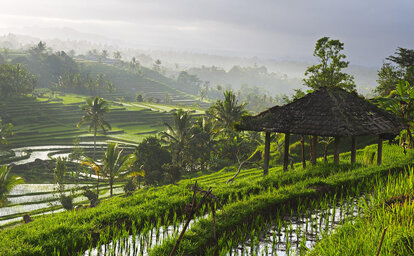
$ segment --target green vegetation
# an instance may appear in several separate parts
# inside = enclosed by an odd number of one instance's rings
[[[218,211],[216,218],[216,227],[219,240],[239,225],[249,220],[251,216],[269,214],[271,210],[283,205],[287,210],[299,200],[303,201],[309,198],[319,198],[322,193],[333,193],[338,190],[349,188],[359,183],[363,186],[371,182],[374,177],[380,177],[400,170],[412,162],[412,154],[405,156],[397,146],[384,144],[384,166],[352,166],[345,164],[336,167],[332,165],[321,165],[303,170],[297,165],[295,171],[283,172],[280,167],[272,168],[268,177],[263,178],[261,169],[244,170],[232,184],[226,185],[226,180],[234,175],[234,171],[230,171],[226,168],[219,172],[190,180],[182,180],[176,185],[170,185],[154,188],[147,188],[137,191],[132,197],[124,198],[114,198],[95,208],[77,212],[62,213],[52,216],[35,218],[35,221],[22,227],[1,231],[2,239],[0,246],[1,255],[23,255],[46,254],[70,254],[107,243],[117,238],[117,234],[121,236],[129,235],[134,223],[136,233],[145,228],[152,230],[151,226],[159,228],[170,225],[174,219],[180,219],[183,213],[184,205],[190,201],[192,191],[187,188],[197,180],[201,187],[212,187],[214,194],[218,196],[224,207],[224,211]],[[185,253],[197,255],[214,245],[211,239],[211,217],[201,219],[185,234],[179,250],[180,254]],[[154,255],[164,255],[172,249],[173,242],[172,238],[166,240],[150,252]],[[342,155],[342,161],[349,161],[349,153]],[[361,163],[362,152],[358,151],[357,163]],[[204,207],[201,215],[207,211],[209,207]],[[90,238],[83,234],[91,234]],[[117,223],[116,227],[111,225]]]
[[[145,68],[133,58],[131,62],[124,62],[120,51],[113,52],[114,59],[109,59],[108,51],[94,51],[75,59],[63,52],[51,53],[41,41],[23,55],[1,60],[11,64],[4,65],[0,71],[7,81],[0,89],[1,118],[6,125],[0,123],[0,142],[10,142],[0,153],[0,161],[8,163],[30,157],[33,163],[16,166],[16,173],[33,181],[54,179],[59,198],[53,198],[50,191],[39,191],[8,195],[12,186],[22,179],[9,177],[10,167],[1,166],[0,198],[2,206],[8,196],[13,200],[9,206],[0,208],[2,222],[29,212],[35,221],[0,230],[0,255],[74,255],[97,254],[168,255],[178,240],[177,255],[199,255],[266,254],[270,251],[305,254],[309,245],[323,239],[312,254],[331,253],[343,235],[349,235],[349,247],[344,247],[344,253],[368,250],[372,255],[378,236],[363,248],[357,241],[372,236],[355,234],[354,228],[361,230],[369,218],[374,224],[370,230],[379,234],[384,227],[400,220],[404,220],[394,227],[392,242],[384,243],[384,252],[394,252],[398,246],[409,252],[413,240],[412,225],[412,168],[410,174],[399,174],[414,161],[413,142],[411,133],[413,105],[413,91],[410,84],[411,51],[400,48],[398,55],[388,58],[399,65],[408,82],[400,82],[387,97],[376,99],[379,105],[394,112],[405,124],[406,132],[400,134],[400,145],[383,143],[383,165],[373,165],[377,145],[368,145],[371,139],[361,138],[356,163],[350,164],[350,153],[342,153],[340,164],[333,164],[328,147],[333,138],[322,138],[319,142],[325,145],[311,155],[325,156],[315,165],[307,168],[297,161],[307,145],[304,135],[291,135],[291,147],[286,147],[292,171],[284,171],[277,161],[282,158],[283,134],[273,134],[266,150],[270,148],[273,159],[267,174],[260,167],[264,146],[260,133],[236,131],[233,124],[248,114],[246,101],[262,103],[252,108],[256,110],[278,100],[261,95],[254,87],[242,86],[243,97],[236,97],[237,93],[219,86],[213,93],[208,83],[185,71],[179,72],[177,78],[167,76],[160,60],[154,61],[152,69]],[[314,54],[321,62],[307,69],[305,83],[314,90],[324,86],[338,86],[352,91],[355,87],[352,76],[341,71],[348,66],[341,41],[324,37],[317,41]],[[204,112],[198,106],[206,106],[204,98],[220,98]],[[34,91],[34,77],[29,71],[37,75],[42,88]],[[332,229],[341,221],[348,221],[337,233],[332,234]],[[297,89],[292,101],[306,94]],[[64,92],[98,95],[92,98]],[[60,206],[68,210],[61,213],[54,213]],[[101,150],[97,150],[97,141],[104,141]],[[355,227],[347,218],[351,216],[356,218]],[[85,165],[89,166],[96,175],[88,174]],[[34,160],[41,155],[51,160]],[[188,231],[179,237],[180,231],[188,227]],[[196,205],[195,220],[190,222]],[[378,193],[366,201],[372,191]],[[49,145],[44,148],[32,147],[43,144]],[[87,200],[91,203],[87,207],[81,206]],[[16,136],[11,136],[11,123]],[[73,137],[81,138],[72,145]],[[42,211],[53,214],[39,216]],[[203,204],[205,198],[215,199]],[[356,201],[365,203],[363,209]],[[62,143],[67,146],[56,150]],[[131,144],[121,146],[120,141]],[[68,163],[66,156],[75,162]],[[93,147],[86,145],[93,140]],[[140,188],[142,178],[145,187]],[[121,187],[126,193],[121,196]]]
[[[402,170],[396,175],[392,175],[383,183],[380,179],[375,187],[374,191],[362,205],[363,209],[363,214],[357,218],[348,221],[330,235],[325,236],[314,248],[309,255],[414,255],[414,228],[412,219],[414,212],[413,196],[414,188],[414,169],[411,167],[410,169]],[[383,234],[385,239],[381,242]],[[380,254],[376,253],[380,250]]]
[[[391,91],[387,97],[376,98],[375,100],[382,108],[394,113],[404,124],[405,130],[400,133],[400,144],[405,147],[414,148],[414,140],[411,131],[413,125],[414,111],[414,88],[406,81],[401,81],[396,85],[396,89]]]
[[[11,168],[5,165],[1,165],[3,166],[0,166],[0,207],[2,207],[7,200],[7,195],[13,187],[19,184],[24,183],[23,179],[20,177],[15,176],[11,176],[10,172]]]
[[[414,50],[398,47],[397,51],[396,51],[394,56],[392,55],[388,57],[381,68],[378,72],[378,80],[377,78],[378,85],[375,91],[381,96],[385,96],[389,95],[392,91],[396,89],[396,85],[401,81],[406,81],[413,86],[414,82]]]
[[[317,89],[326,86],[337,86],[349,90],[355,89],[355,84],[351,75],[341,72],[341,70],[348,67],[349,62],[345,61],[346,56],[341,53],[344,44],[337,40],[330,40],[329,37],[323,37],[317,41],[314,52],[314,56],[319,58],[320,63],[307,68],[305,75],[310,77],[304,79],[304,84],[313,89]]]
[[[94,159],[96,156],[96,137],[98,129],[101,128],[104,134],[106,132],[106,128],[111,129],[111,125],[103,119],[103,114],[109,111],[108,102],[103,99],[97,96],[94,98],[87,98],[86,105],[82,105],[82,110],[85,111],[85,114],[80,122],[78,122],[77,127],[79,127],[86,123],[89,123],[89,131],[93,130],[94,134]]]

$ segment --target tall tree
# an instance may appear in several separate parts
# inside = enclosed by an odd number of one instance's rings
[[[166,164],[171,163],[171,155],[168,150],[162,147],[160,141],[157,137],[148,137],[141,142],[135,150],[136,160],[135,164],[137,168],[145,171],[145,184],[156,184],[161,182],[163,176],[164,170],[163,165]]]
[[[355,84],[351,75],[342,72],[342,69],[347,68],[350,62],[345,61],[346,57],[341,51],[344,49],[344,44],[337,40],[330,40],[329,37],[323,37],[317,41],[313,55],[319,59],[319,63],[315,65],[308,67],[305,73],[308,77],[303,80],[305,84],[313,89],[317,89],[324,86],[331,87],[336,86],[348,90],[352,90],[355,88]]]
[[[21,177],[13,176],[10,175],[11,166],[2,165],[4,166],[0,166],[0,207],[4,206],[5,203],[7,199],[7,195],[14,186],[24,183],[23,179]]]
[[[187,152],[189,160],[190,168],[194,169],[198,168],[202,170],[207,167],[212,154],[215,150],[216,142],[215,138],[216,134],[214,131],[212,121],[204,116],[197,119],[192,126],[190,131],[191,135],[189,143]]]
[[[233,126],[234,122],[238,121],[244,115],[248,113],[245,108],[246,104],[245,103],[239,104],[235,94],[231,91],[224,91],[224,100],[219,100],[212,106],[210,108],[208,112],[214,117],[216,123],[216,127],[230,135],[234,131]]]
[[[14,65],[8,64],[0,64],[0,97],[6,97],[20,95],[29,93],[33,92],[34,89],[37,83],[37,78],[33,75],[25,68],[18,64]]]
[[[187,112],[180,109],[173,115],[172,125],[165,123],[167,130],[160,133],[162,138],[163,142],[167,143],[171,150],[173,157],[173,162],[177,164],[181,168],[183,168],[185,164],[184,164],[186,157],[186,148],[189,142],[191,134],[190,132],[191,126],[191,115]]]
[[[94,98],[87,98],[86,104],[81,107],[85,114],[82,118],[80,122],[78,122],[77,127],[79,127],[87,123],[89,124],[89,131],[94,131],[94,159],[96,156],[96,136],[98,129],[102,129],[105,134],[106,129],[112,129],[109,123],[105,121],[103,116],[107,111],[108,113],[109,109],[108,102],[103,99],[97,96]]]
[[[406,81],[412,86],[414,86],[414,50],[399,47],[394,54],[386,58],[386,60],[391,62],[384,62],[382,67],[378,72],[378,80],[377,78],[378,85],[375,90],[379,95],[384,97],[389,95],[392,91],[396,89],[396,85],[401,81]]]

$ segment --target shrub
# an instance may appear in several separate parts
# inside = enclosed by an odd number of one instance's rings
[[[124,185],[124,189],[125,193],[127,196],[132,195],[132,194],[137,188],[136,184],[131,180],[130,180]]]
[[[68,210],[68,211],[73,209],[73,200],[72,196],[66,196],[65,194],[61,194],[60,199],[60,201],[62,205],[64,208],[64,209]]]
[[[370,145],[372,146],[368,146],[364,149],[363,160],[364,164],[369,165],[373,164],[376,153],[375,145]]]
[[[97,193],[92,191],[87,187],[86,187],[84,192],[83,195],[88,198],[88,199],[90,202],[91,207],[94,207],[98,205],[99,204],[98,195]]]

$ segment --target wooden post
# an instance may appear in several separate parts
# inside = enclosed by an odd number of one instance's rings
[[[381,165],[382,161],[382,147],[383,143],[381,135],[379,135],[378,138],[378,144],[377,159],[377,165]]]
[[[307,136],[309,137],[309,155],[310,163],[313,164],[313,143],[312,138],[311,136]]]
[[[306,164],[305,151],[305,138],[302,134],[301,139],[301,143],[302,163],[304,169],[306,168]]]
[[[317,159],[317,148],[318,140],[318,136],[314,135],[312,138],[312,142],[310,143],[314,144],[312,146],[312,165],[316,165]]]
[[[285,135],[284,153],[284,159],[283,170],[286,171],[288,170],[289,158],[289,139],[290,135],[291,134],[287,133]]]
[[[351,151],[351,164],[354,164],[356,161],[356,137],[354,136],[352,136]]]
[[[265,177],[268,173],[269,162],[270,146],[270,132],[266,132],[265,137],[265,144],[264,161],[264,171],[263,173]]]
[[[335,137],[334,146],[334,162],[335,164],[339,164],[339,149],[340,137]]]

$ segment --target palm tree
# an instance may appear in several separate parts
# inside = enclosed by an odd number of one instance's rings
[[[14,186],[24,183],[23,179],[20,177],[14,176],[10,176],[10,172],[11,166],[8,166],[4,165],[0,167],[0,207],[2,207],[6,201],[7,199],[7,195]]]
[[[82,117],[81,121],[77,123],[77,127],[79,127],[86,123],[89,123],[89,131],[94,131],[94,159],[96,155],[96,135],[99,128],[101,128],[105,134],[107,127],[110,131],[111,127],[110,124],[103,119],[103,114],[109,111],[108,102],[103,99],[97,96],[94,98],[87,98],[86,104],[81,107],[84,112],[85,110],[85,115]]]
[[[134,154],[130,154],[122,157],[123,150],[119,150],[118,143],[108,143],[107,148],[104,154],[101,164],[97,162],[90,158],[85,158],[87,159],[81,163],[88,166],[94,170],[97,176],[97,193],[99,197],[99,177],[104,175],[108,179],[110,187],[110,195],[113,196],[113,184],[116,178],[123,174],[131,174],[127,172],[133,165],[136,159]],[[129,176],[137,175],[138,172],[134,173]]]
[[[225,91],[224,95],[225,99],[223,100],[218,100],[214,105],[210,107],[210,113],[214,116],[219,127],[227,133],[230,134],[233,132],[233,123],[238,120],[244,115],[248,113],[245,108],[246,104],[244,103],[238,105],[238,100],[237,102],[236,95],[231,91]]]
[[[108,143],[107,149],[104,155],[103,160],[103,165],[102,172],[108,179],[110,187],[110,196],[114,195],[113,194],[113,185],[115,178],[120,176],[121,174],[125,174],[126,171],[131,168],[135,161],[135,154],[130,154],[123,156],[122,155],[123,150],[119,150],[118,143]]]
[[[180,109],[173,115],[173,124],[172,126],[167,123],[163,123],[167,128],[167,130],[160,133],[162,141],[168,144],[170,147],[176,162],[180,168],[184,166],[185,153],[185,149],[190,139],[191,135],[191,115],[187,112]]]

